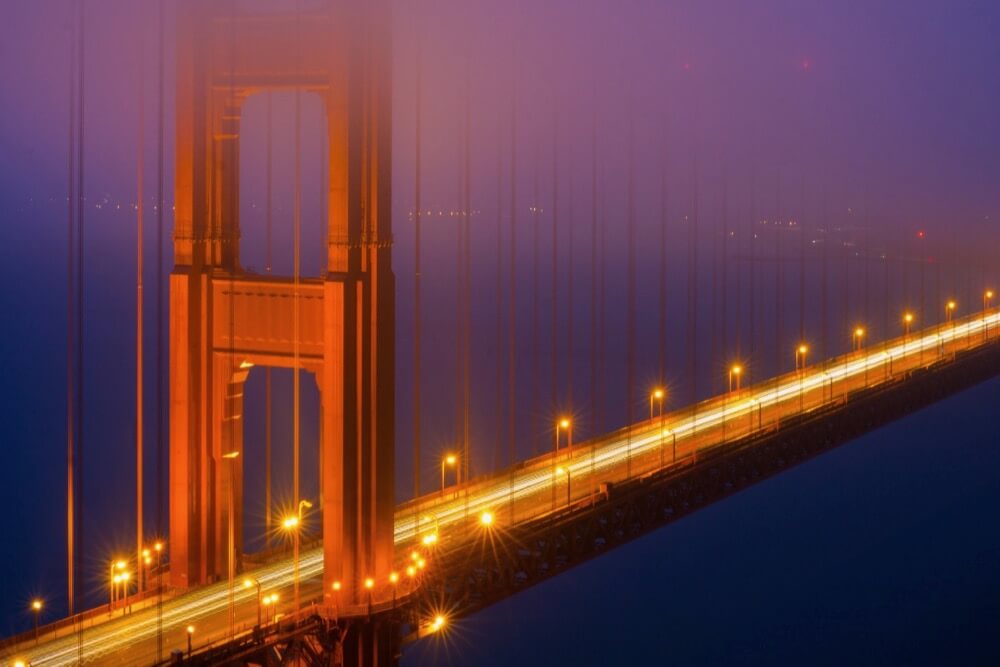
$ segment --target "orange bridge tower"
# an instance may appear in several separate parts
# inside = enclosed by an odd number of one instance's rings
[[[298,14],[247,12],[246,3],[229,0],[178,0],[177,33],[176,154],[174,268],[170,278],[170,477],[170,583],[187,588],[226,576],[230,530],[242,544],[242,456],[232,456],[243,449],[243,385],[252,366],[298,368],[314,376],[320,392],[322,523],[325,591],[335,579],[343,582],[342,603],[360,600],[360,583],[367,577],[386,578],[392,566],[394,493],[394,278],[391,266],[391,127],[390,20],[387,0],[332,0]],[[318,94],[324,103],[329,135],[327,273],[303,280],[248,273],[240,265],[239,176],[240,121],[243,104],[253,94],[273,89],[300,90]]]

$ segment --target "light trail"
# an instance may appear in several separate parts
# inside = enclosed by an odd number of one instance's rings
[[[436,493],[397,508],[394,542],[403,546],[419,537],[415,528],[429,516],[435,532],[452,525],[454,533],[441,533],[453,544],[460,544],[467,530],[479,529],[478,514],[487,510],[495,516],[504,505],[551,493],[560,480],[555,471],[556,464],[568,470],[572,480],[590,480],[577,487],[593,490],[597,475],[602,482],[627,480],[624,474],[607,475],[625,461],[657,452],[669,443],[679,448],[695,445],[695,453],[722,444],[719,438],[710,438],[698,447],[697,438],[706,438],[726,424],[744,420],[751,423],[753,414],[784,407],[791,408],[773,415],[777,420],[839,401],[850,391],[881,384],[894,378],[887,370],[891,364],[901,373],[935,363],[950,353],[979,346],[985,338],[981,335],[987,326],[1000,332],[1000,311],[942,325],[926,333],[893,340],[874,350],[859,352],[752,386],[731,399],[729,394],[710,399],[695,407],[675,411],[632,427],[631,442],[626,428],[607,439],[574,447],[572,460],[567,461],[550,453],[519,464],[520,472],[503,471],[490,479],[475,482],[445,498]],[[158,629],[155,609],[149,608],[109,620],[82,631],[84,655],[91,662],[154,640]],[[213,620],[221,632],[228,627],[222,618],[230,605],[228,581],[202,587],[163,603],[163,626],[165,634],[181,632],[188,624]],[[37,667],[53,667],[77,663],[78,639],[77,633],[30,647],[3,664],[12,665],[15,658]],[[259,580],[263,590],[276,590],[293,586],[293,566],[290,559],[245,575]],[[300,579],[307,582],[321,578],[323,559],[322,547],[303,552],[300,558]],[[547,497],[522,510],[518,521],[534,519],[551,511],[551,500]],[[237,605],[255,601],[256,590],[237,586]],[[799,399],[819,390],[823,395],[800,411]],[[735,434],[734,441],[764,425],[751,426]]]

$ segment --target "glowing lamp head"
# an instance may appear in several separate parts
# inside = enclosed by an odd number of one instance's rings
[[[436,543],[438,539],[437,533],[431,533],[424,536],[422,541],[425,546],[430,546]]]
[[[341,590],[342,586],[341,582],[338,580],[339,581],[334,581],[332,584],[332,588],[333,590],[338,592]]]
[[[364,584],[365,588],[369,590],[373,588],[375,583],[373,578],[370,578],[370,577],[365,579]]]
[[[247,578],[243,580],[243,586],[248,589],[255,585],[254,584],[252,580],[248,578]]]
[[[163,547],[163,543],[161,542],[156,542],[154,545],[154,549],[157,553],[158,552],[162,551]]]
[[[121,576],[120,574],[115,574],[117,575],[114,575],[112,581],[116,584],[120,583],[121,581]]]
[[[737,376],[741,375],[741,374],[743,370],[741,365],[733,365],[730,370],[732,374]]]
[[[904,321],[908,324],[913,322],[914,318],[913,314],[908,312],[904,314]]]
[[[144,559],[150,557],[150,551],[148,548],[142,550],[142,555]]]
[[[115,563],[115,567],[120,570],[124,570],[127,566],[127,565],[126,561],[122,560],[120,560]]]
[[[561,475],[566,474],[567,470],[561,466],[560,466],[556,468],[556,473],[557,475]]]
[[[426,563],[425,559],[422,558],[417,561],[417,566],[418,570],[422,570],[426,567]]]
[[[43,605],[42,601],[40,599],[36,599],[32,601],[31,606],[33,610],[37,612],[41,610]]]
[[[947,308],[950,310],[955,310],[957,306],[956,302],[952,300],[947,303]]]
[[[442,615],[437,615],[434,619],[431,624],[431,629],[436,632],[442,629],[446,624],[446,618]]]
[[[415,576],[417,571],[416,567],[412,565],[411,565],[406,568],[406,574],[411,578]]]
[[[563,429],[568,429],[571,423],[569,419],[567,418],[562,418],[559,422],[559,427]]]
[[[13,663],[15,667],[25,667],[25,662],[21,660],[17,660]]]
[[[186,627],[186,631],[189,635],[193,635],[195,631],[195,627],[193,625],[189,625]]]
[[[994,296],[994,292],[991,290],[987,290],[985,293],[985,297],[988,299],[992,299]]]
[[[398,573],[394,572],[390,572],[389,579],[390,583],[394,584],[398,583],[399,577]]]
[[[410,552],[410,559],[415,562],[419,559],[419,554],[416,550]]]
[[[480,516],[480,521],[481,525],[489,527],[493,524],[494,518],[493,514],[489,511],[483,511]]]
[[[293,530],[297,528],[299,524],[299,520],[297,516],[292,515],[285,518],[282,523],[283,528],[287,530]]]
[[[448,454],[445,459],[446,465],[454,466],[457,462],[457,456],[454,454]]]
[[[151,557],[147,556],[144,559],[144,564],[149,565],[150,565],[152,561]]]
[[[865,332],[864,328],[861,327],[857,327],[854,331],[854,336],[860,338],[864,336]]]
[[[802,355],[805,355],[808,351],[808,346],[804,344],[800,344],[797,349],[798,353]]]
[[[659,388],[658,388],[653,391],[653,397],[656,399],[660,399],[664,397],[665,393],[663,389]]]

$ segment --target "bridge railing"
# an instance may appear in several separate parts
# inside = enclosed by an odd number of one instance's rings
[[[1000,309],[991,309],[871,345],[736,390],[708,398],[696,404],[644,420],[591,441],[522,461],[494,475],[485,475],[402,504],[397,511],[397,520],[409,521],[409,533],[397,534],[404,543],[428,532],[438,532],[439,524],[450,524],[439,538],[459,542],[475,534],[479,510],[485,506],[506,525],[593,498],[603,484],[629,480],[670,466],[689,464],[708,448],[722,446],[762,430],[776,429],[791,416],[847,400],[851,393],[900,378],[917,369],[938,363],[958,352],[1000,337]],[[520,489],[524,480],[547,478],[548,482]],[[684,428],[680,445],[676,432]],[[504,486],[512,490],[505,499]],[[976,327],[980,321],[991,326]]]

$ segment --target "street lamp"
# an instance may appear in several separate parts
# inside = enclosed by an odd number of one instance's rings
[[[857,326],[852,333],[852,339],[853,347],[855,351],[860,351],[863,346],[863,340],[866,333],[865,329],[861,326]]]
[[[949,300],[946,304],[945,308],[946,316],[946,322],[951,322],[954,312],[957,308],[957,303],[953,300]]]
[[[335,604],[335,618],[339,619],[339,612],[340,592],[342,588],[342,584],[339,580],[335,580],[332,584],[332,588],[334,592]]]
[[[493,513],[487,510],[481,513],[479,518],[481,526],[488,527],[492,526],[495,517],[494,517]]]
[[[123,616],[126,614],[129,608],[128,604],[129,590],[130,572],[126,571],[119,575],[122,587],[123,612]]]
[[[364,586],[367,592],[368,604],[368,615],[371,616],[372,606],[372,591],[374,587],[374,578],[369,577],[364,580]]]
[[[904,340],[909,334],[910,328],[914,320],[914,316],[912,312],[905,312],[903,316],[904,332]]]
[[[298,612],[299,606],[299,559],[300,537],[300,525],[302,522],[302,514],[303,508],[312,508],[312,503],[304,499],[299,501],[296,514],[286,517],[282,524],[286,531],[291,532],[293,537],[293,573],[294,595],[294,610]]]
[[[569,418],[563,417],[556,423],[555,430],[555,450],[558,454],[560,437],[559,436],[560,430],[565,430],[567,433],[567,449],[572,449],[572,423]]]
[[[994,296],[993,289],[989,289],[984,292],[983,301],[983,315],[984,335],[984,339],[988,337],[988,323],[986,313],[989,307],[991,301]]]
[[[809,350],[808,346],[803,343],[796,347],[795,352],[795,367],[797,371],[804,370],[806,363],[806,356]]]
[[[729,391],[730,393],[734,391],[734,380],[735,382],[735,390],[740,390],[740,381],[743,370],[742,366],[738,364],[733,364],[729,370]]]
[[[441,490],[443,494],[445,486],[446,466],[450,466],[455,468],[455,481],[456,485],[459,483],[457,461],[458,463],[458,456],[453,453],[448,453],[442,458],[441,465]]]
[[[34,615],[35,637],[35,642],[37,645],[39,638],[39,619],[43,606],[43,601],[37,598],[31,601],[31,608]]]
[[[275,611],[271,613],[272,620],[276,614],[276,605],[279,599],[279,596],[276,592],[269,595],[263,596],[262,603],[265,608],[271,606],[275,607]],[[269,621],[265,613],[265,622]]]
[[[650,415],[650,420],[652,420],[654,415],[653,412],[654,400],[658,401],[659,407],[659,413],[662,417],[663,411],[663,401],[666,393],[664,389],[660,388],[656,388],[651,392],[650,397],[649,409]]]
[[[250,577],[246,577],[243,582],[244,588],[248,589],[255,586],[256,587],[257,609],[257,625],[261,626],[261,607],[262,603],[261,592],[261,585],[258,579]]]
[[[187,656],[190,661],[192,653],[192,640],[195,629],[194,625],[189,625],[186,627],[187,639]]]
[[[111,562],[109,568],[109,591],[110,595],[109,606],[109,615],[113,612],[114,604],[116,600],[117,590],[118,585],[121,581],[120,574],[116,574],[115,570],[124,571],[128,564],[123,560],[118,559]]]

